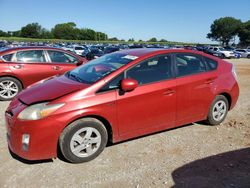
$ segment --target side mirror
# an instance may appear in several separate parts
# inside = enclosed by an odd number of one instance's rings
[[[79,66],[83,64],[85,62],[83,60],[79,60],[76,64],[76,66]]]
[[[133,79],[123,79],[121,82],[121,87],[122,91],[127,92],[134,90],[138,85],[138,81]]]

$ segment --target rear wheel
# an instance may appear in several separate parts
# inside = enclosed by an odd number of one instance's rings
[[[250,55],[248,55],[247,58],[250,58]]]
[[[225,118],[227,114],[229,106],[228,101],[226,97],[222,95],[218,95],[214,100],[211,106],[210,107],[207,119],[207,123],[211,125],[217,125],[221,123]]]
[[[22,85],[19,80],[16,79],[11,77],[1,77],[0,80],[0,100],[5,101],[7,101],[13,99],[22,89]]]
[[[60,137],[59,143],[61,151],[63,155],[69,162],[76,163],[86,162],[92,160],[98,156],[104,149],[107,143],[108,137],[107,131],[105,127],[102,122],[96,119],[92,118],[83,118],[72,123],[67,127],[64,130]]]

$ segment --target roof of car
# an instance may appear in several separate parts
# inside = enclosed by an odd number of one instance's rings
[[[15,47],[6,49],[0,52],[2,53],[6,53],[14,51],[23,50],[38,49],[53,50],[64,50],[62,49],[53,47],[41,46],[27,46],[23,47]]]
[[[158,53],[160,54],[165,52],[168,53],[175,52],[190,53],[201,54],[205,54],[202,52],[192,50],[180,49],[167,49],[151,48],[139,48],[137,49],[131,49],[119,51],[116,53],[122,53],[134,56],[141,57],[145,55],[154,54],[158,54]]]

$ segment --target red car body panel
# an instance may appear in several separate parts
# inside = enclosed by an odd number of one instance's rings
[[[139,58],[115,71],[101,80],[91,85],[87,85],[70,80],[64,76],[57,77],[39,85],[32,86],[15,97],[9,106],[6,112],[7,131],[9,136],[8,144],[13,152],[22,157],[31,160],[52,158],[57,156],[57,146],[60,135],[65,127],[77,119],[84,117],[94,117],[109,124],[111,131],[111,139],[113,143],[155,132],[175,127],[189,123],[206,119],[209,108],[216,95],[224,94],[230,97],[230,110],[234,107],[237,101],[239,93],[239,88],[236,80],[232,73],[232,65],[224,61],[202,53],[188,50],[155,50],[146,49],[144,50],[133,50],[118,52],[140,57]],[[171,79],[139,86],[134,90],[123,95],[119,94],[118,89],[100,93],[96,92],[114,77],[130,67],[147,58],[160,54],[166,54],[168,53],[192,53],[208,57],[217,61],[218,65],[217,70],[208,72]],[[50,104],[63,102],[65,105],[49,116],[43,119],[32,121],[19,120],[16,116],[27,106],[24,104],[32,104],[37,103],[50,100]],[[21,142],[21,138],[22,134],[30,134],[31,136],[29,151],[22,151]]]
[[[66,95],[72,92],[85,88],[86,88],[90,85],[85,85],[81,83],[73,81],[68,79],[64,76],[60,77],[55,77],[51,79],[45,80],[43,81],[43,85],[38,84],[31,87],[27,90],[25,90],[19,94],[18,95],[17,97],[24,103],[28,105],[38,102],[45,101],[50,101],[60,97],[64,95]],[[46,87],[46,92],[40,92],[45,89]],[[55,90],[54,89],[55,87],[59,88]],[[28,94],[32,92],[32,95]]]
[[[51,76],[63,74],[64,73],[75,68],[76,68],[77,64],[58,63],[54,62],[34,63],[12,62],[5,62],[0,60],[0,77],[7,76],[13,77],[17,79],[22,83],[23,87],[24,88],[25,88],[34,83]],[[5,55],[14,53],[18,51],[39,50],[51,50],[56,51],[63,52],[72,56],[84,63],[88,61],[87,60],[70,52],[60,49],[56,48],[44,47],[19,47],[17,48],[11,48],[0,52],[0,57]]]

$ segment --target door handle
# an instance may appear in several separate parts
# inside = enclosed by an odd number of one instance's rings
[[[163,94],[164,95],[171,95],[175,93],[176,92],[172,89],[170,89],[166,90]]]
[[[61,70],[61,67],[59,66],[53,66],[52,69],[57,70]]]
[[[214,81],[214,79],[207,79],[205,82],[205,84],[212,84]]]
[[[23,67],[23,65],[14,65],[13,68],[18,69],[22,69]]]

